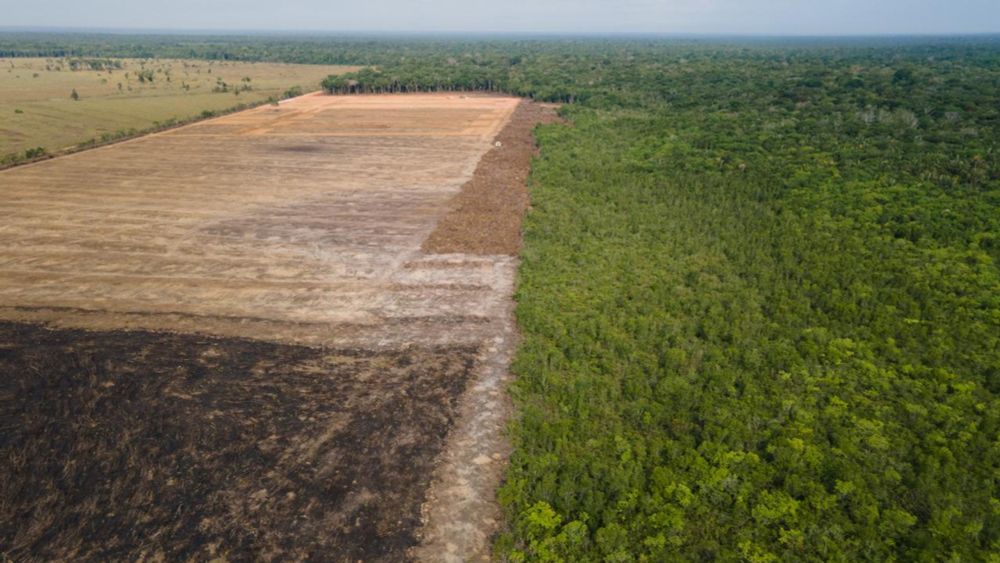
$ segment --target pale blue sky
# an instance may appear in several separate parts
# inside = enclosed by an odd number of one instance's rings
[[[0,27],[31,26],[103,28],[214,30],[484,32],[608,32],[830,35],[853,34],[927,34],[1000,32],[1000,0],[350,0],[31,0],[0,0]]]

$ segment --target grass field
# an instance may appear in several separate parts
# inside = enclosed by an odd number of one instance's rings
[[[181,120],[199,115],[205,111],[217,111],[281,96],[287,91],[296,87],[308,92],[317,89],[320,81],[328,75],[349,71],[355,67],[214,61],[151,59],[73,59],[20,58],[0,60],[0,157],[38,147],[54,152],[92,139],[125,131],[146,129],[171,120]],[[75,90],[79,99],[71,97]]]

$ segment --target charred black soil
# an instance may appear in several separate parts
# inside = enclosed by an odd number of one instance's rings
[[[456,414],[457,402],[473,369],[476,348],[456,347],[382,352],[322,349],[240,340],[146,332],[53,330],[26,324],[0,323],[0,555],[13,559],[226,559],[400,560],[415,543],[414,535],[434,461]]]

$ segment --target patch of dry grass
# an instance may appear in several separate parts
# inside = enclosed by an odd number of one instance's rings
[[[71,59],[24,58],[20,59],[0,59],[0,157],[40,146],[52,153],[104,135],[132,129],[143,130],[172,119],[181,120],[200,115],[203,111],[220,111],[242,104],[251,104],[282,96],[288,90],[297,86],[306,92],[318,89],[319,82],[328,75],[351,71],[355,67],[218,61],[115,59],[122,67],[103,70],[71,70]],[[75,90],[78,101],[70,96]]]

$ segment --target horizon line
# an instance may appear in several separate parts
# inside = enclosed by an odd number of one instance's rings
[[[826,33],[725,32],[659,31],[543,31],[475,30],[471,31],[453,30],[338,30],[243,28],[206,28],[95,27],[18,25],[14,26],[0,26],[0,33],[71,33],[101,35],[188,35],[195,36],[218,35],[327,36],[345,35],[352,36],[546,36],[573,37],[609,37],[710,38],[808,39],[915,38],[941,38],[1000,37],[1000,30],[994,31],[889,32],[879,33],[852,33],[848,32]]]

